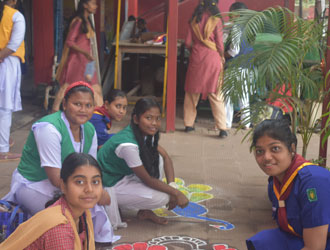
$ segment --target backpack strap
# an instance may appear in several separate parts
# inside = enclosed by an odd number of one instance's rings
[[[17,205],[12,212],[10,217],[9,224],[11,226],[12,226],[12,222],[13,223],[17,213],[20,207],[21,206]]]
[[[0,204],[5,206],[9,209],[7,210],[11,210],[12,206],[6,201],[4,200],[0,200]]]

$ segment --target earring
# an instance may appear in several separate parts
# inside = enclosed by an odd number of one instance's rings
[[[202,6],[204,6],[204,1],[203,1],[199,4]]]

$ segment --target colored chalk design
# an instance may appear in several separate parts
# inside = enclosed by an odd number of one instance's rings
[[[179,190],[185,194],[188,198],[190,202],[189,202],[188,206],[183,209],[178,206],[171,211],[164,208],[161,208],[153,210],[158,216],[167,217],[167,218],[180,216],[184,217],[189,218],[212,222],[211,226],[220,230],[231,230],[235,228],[234,225],[226,221],[218,219],[209,218],[205,216],[208,212],[207,208],[199,203],[203,201],[208,200],[214,198],[213,194],[205,193],[212,190],[212,186],[201,184],[192,184],[185,186],[184,180],[179,178],[175,178],[175,182],[177,185]],[[222,225],[214,225],[214,223],[219,223]],[[165,178],[163,181],[166,182]]]
[[[154,238],[146,243],[147,242],[138,242],[131,244],[123,243],[125,244],[119,244],[113,247],[112,246],[112,250],[174,250],[178,249],[187,250],[207,250],[205,249],[214,250],[238,250],[234,248],[230,248],[227,244],[217,244],[209,245],[206,241],[191,237],[187,236],[163,236],[161,237]]]

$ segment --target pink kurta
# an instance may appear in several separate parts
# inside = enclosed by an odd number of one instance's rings
[[[185,43],[186,48],[191,48],[191,52],[189,60],[189,64],[186,76],[185,87],[185,91],[189,93],[202,93],[202,99],[206,99],[209,93],[216,93],[219,79],[220,72],[223,70],[223,64],[219,52],[223,53],[224,48],[223,43],[223,31],[222,22],[220,18],[218,24],[209,38],[209,40],[215,43],[218,51],[215,51],[207,47],[197,38],[192,29],[190,25],[189,26],[187,37]],[[208,13],[204,13],[201,20],[198,24],[200,28],[201,33],[204,34],[204,28],[207,21],[210,16]]]
[[[75,45],[86,51],[91,51],[91,44],[90,40],[87,36],[87,34],[82,33],[81,30],[82,20],[76,17],[71,25],[65,44],[65,45],[69,47],[69,52],[67,60],[65,63],[59,79],[61,85],[65,83],[70,84],[79,81],[86,81],[85,76],[84,76],[87,63],[89,62],[85,55],[75,50],[70,48],[72,45]],[[97,75],[95,71],[90,85],[98,84]]]

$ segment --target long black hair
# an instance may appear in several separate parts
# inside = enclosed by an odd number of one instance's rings
[[[67,183],[68,178],[74,173],[77,168],[84,165],[88,165],[96,168],[99,172],[102,177],[102,172],[100,167],[96,159],[92,156],[88,154],[84,153],[79,153],[73,152],[66,157],[63,162],[62,165],[60,173],[60,178],[64,181],[62,182]],[[56,192],[54,195],[53,199],[49,201],[45,204],[45,208],[51,205],[57,201],[63,194],[60,192]]]
[[[292,132],[290,128],[289,121],[285,119],[266,119],[256,126],[254,130],[253,135],[252,143],[250,149],[253,149],[256,145],[257,141],[260,137],[265,136],[265,135],[269,137],[280,141],[285,144],[289,151],[292,152],[292,144],[295,145],[295,149],[297,146],[297,139],[296,135]]]
[[[81,29],[82,33],[88,33],[88,29],[86,21],[84,15],[85,7],[84,9],[84,4],[88,4],[89,1],[92,1],[90,0],[80,0],[78,4],[77,10],[74,15],[73,18],[76,17],[80,17],[82,21],[82,24]],[[95,30],[93,26],[92,22],[89,16],[88,15],[88,20],[93,30]]]
[[[150,97],[146,97],[138,100],[135,105],[134,109],[132,113],[131,122],[131,127],[138,143],[140,153],[140,157],[145,168],[149,175],[155,178],[159,178],[160,175],[159,170],[159,156],[158,147],[159,135],[159,131],[153,136],[149,135],[145,138],[138,126],[134,121],[134,115],[138,121],[143,114],[152,108],[157,107],[161,112],[161,107],[154,98]]]
[[[0,23],[3,16],[4,7],[5,5],[8,1],[8,0],[1,1],[1,0],[0,1]]]
[[[88,28],[87,23],[84,16],[84,12],[85,8],[84,9],[84,4],[88,4],[87,3],[92,0],[80,0],[78,4],[77,9],[74,13],[70,18],[66,27],[63,34],[64,40],[65,41],[69,32],[70,26],[72,22],[75,17],[79,17],[82,21],[81,30],[81,32],[85,34],[88,33]],[[89,16],[88,17],[88,21],[90,24],[93,30],[95,31],[95,29],[91,20]]]
[[[190,20],[191,23],[196,16],[196,23],[199,23],[203,14],[205,11],[209,11],[212,16],[216,15],[220,13],[218,6],[218,0],[201,0],[199,5],[195,8],[194,12]]]

